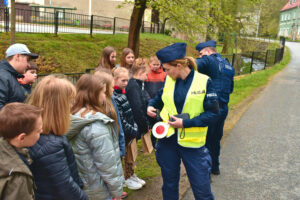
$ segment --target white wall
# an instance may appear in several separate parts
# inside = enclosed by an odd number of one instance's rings
[[[44,0],[16,0],[17,3],[24,3],[35,4],[44,5]]]

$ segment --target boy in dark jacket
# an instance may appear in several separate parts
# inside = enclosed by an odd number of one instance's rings
[[[118,107],[120,115],[122,127],[125,135],[125,145],[126,153],[129,150],[130,146],[129,146],[133,139],[137,138],[138,132],[138,128],[136,123],[135,123],[132,111],[126,95],[125,89],[128,83],[129,76],[129,72],[125,67],[120,67],[113,70],[114,82],[114,88],[113,97]],[[134,173],[134,163],[129,158],[128,152],[124,160],[124,168],[125,184],[129,189],[136,190],[142,188],[143,184],[137,180],[133,177]]]
[[[26,70],[26,72],[22,75],[25,77],[21,78],[18,78],[18,81],[23,88],[26,97],[31,93],[31,89],[34,82],[36,81],[37,77],[38,66],[33,62],[31,62],[30,61],[29,66]]]
[[[147,115],[147,103],[148,105],[147,99],[149,99],[147,92],[144,89],[144,82],[147,78],[147,67],[144,65],[138,65],[134,64],[132,67],[132,78],[130,79],[126,88],[126,95],[133,113],[134,120],[137,124],[138,128],[138,134],[139,132],[137,139],[140,139],[142,135],[146,134],[149,130],[149,123]],[[139,182],[145,184],[145,182],[134,175],[132,176]]]
[[[28,150],[25,147],[33,146],[38,140],[42,131],[42,125],[41,111],[37,107],[20,103],[11,103],[5,105],[0,112],[0,164],[0,199],[11,200],[21,199],[34,200],[34,187],[33,176],[29,167],[32,161],[30,158]]]

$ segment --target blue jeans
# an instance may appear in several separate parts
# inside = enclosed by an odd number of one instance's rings
[[[165,138],[158,141],[157,145],[156,158],[161,170],[163,181],[162,191],[164,200],[179,200],[179,189],[180,169],[181,159],[186,169],[186,171],[196,200],[213,200],[214,197],[211,191],[210,180],[211,159],[209,155],[208,151],[204,146],[200,148],[188,148],[180,146],[177,142],[177,134],[175,134],[169,138]]]

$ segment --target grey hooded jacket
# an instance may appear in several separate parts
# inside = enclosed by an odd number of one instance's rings
[[[67,135],[73,150],[76,160],[80,177],[84,183],[84,190],[90,199],[104,200],[110,197],[118,197],[122,195],[124,179],[120,157],[119,142],[118,136],[113,124],[114,120],[99,112],[92,114],[91,112],[86,114],[84,117],[80,117],[80,111],[74,115],[71,115],[71,125]]]

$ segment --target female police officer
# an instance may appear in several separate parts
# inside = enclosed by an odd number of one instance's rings
[[[147,113],[150,117],[156,117],[156,108],[161,110],[160,115],[164,122],[167,122],[170,126],[166,137],[158,141],[156,155],[157,161],[161,168],[163,183],[162,191],[164,200],[177,200],[179,197],[179,189],[180,167],[181,159],[185,166],[190,183],[196,200],[209,200],[214,199],[211,189],[209,179],[210,175],[211,161],[208,151],[205,147],[205,143],[208,123],[213,120],[219,111],[217,100],[217,96],[212,87],[211,81],[208,76],[199,73],[194,69],[197,69],[193,58],[185,57],[186,51],[186,43],[176,43],[159,50],[156,54],[162,63],[167,75],[164,87],[158,93],[155,98],[150,101],[148,106]],[[188,114],[189,118],[182,119],[174,116],[178,114]]]

